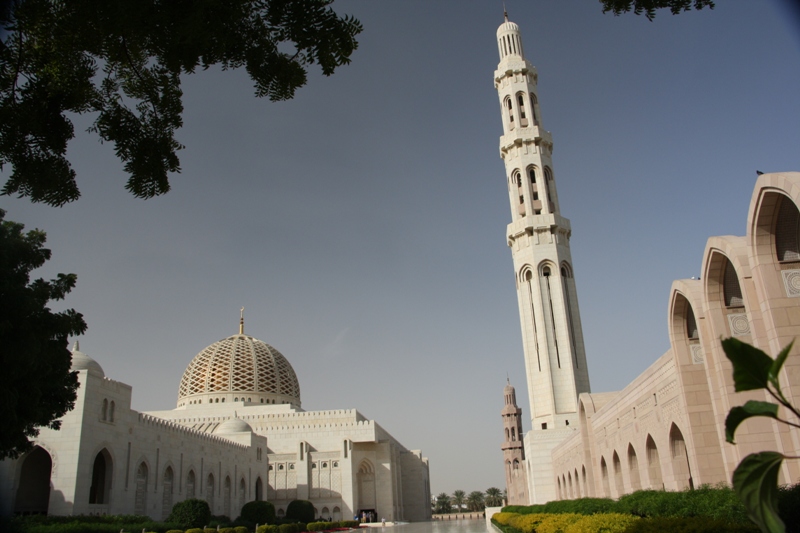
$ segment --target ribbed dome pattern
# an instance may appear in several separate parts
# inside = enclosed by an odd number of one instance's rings
[[[273,347],[262,341],[240,333],[219,341],[202,350],[189,364],[182,377],[179,389],[178,401],[179,407],[184,399],[197,396],[226,397],[235,393],[244,393],[248,395],[240,400],[256,398],[255,402],[266,399],[266,403],[290,403],[300,407],[300,388],[295,372],[284,356]],[[229,401],[235,400],[232,396]]]

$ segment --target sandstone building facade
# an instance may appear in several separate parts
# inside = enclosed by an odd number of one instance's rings
[[[643,488],[675,490],[729,481],[740,460],[751,452],[773,450],[795,456],[800,454],[800,431],[766,419],[749,419],[737,430],[736,446],[725,443],[724,422],[729,409],[752,399],[770,401],[764,391],[734,393],[731,367],[718,340],[734,336],[774,356],[800,334],[800,172],[764,174],[757,179],[747,218],[747,236],[710,237],[702,260],[701,279],[674,281],[668,299],[668,325],[671,348],[621,392],[590,393],[569,244],[571,233],[569,221],[561,216],[552,167],[552,137],[543,129],[536,91],[537,71],[524,57],[519,27],[506,19],[497,32],[501,60],[493,78],[500,97],[504,131],[499,146],[504,162],[513,218],[506,234],[515,269],[532,427],[524,438],[524,449],[512,448],[525,457],[528,503],[589,496],[615,497]],[[800,401],[800,342],[792,348],[781,376],[783,392],[796,406]],[[508,476],[511,445],[507,436],[503,446],[509,502],[519,503],[518,478]],[[800,464],[785,461],[779,477],[784,484],[800,480]],[[502,413],[506,430],[510,411],[507,399]]]

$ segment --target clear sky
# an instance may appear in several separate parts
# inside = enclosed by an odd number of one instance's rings
[[[240,306],[245,306],[246,332],[273,345],[289,359],[299,377],[304,409],[358,408],[411,449],[421,449],[430,460],[432,492],[503,487],[500,409],[507,374],[526,417],[529,413],[511,256],[504,235],[510,215],[504,167],[498,155],[500,108],[492,77],[498,60],[494,33],[503,19],[501,0],[335,0],[336,10],[359,17],[365,28],[352,63],[327,79],[315,71],[293,101],[276,103],[256,99],[245,72],[212,70],[185,77],[185,126],[180,132],[182,170],[168,195],[143,202],[125,193],[123,173],[111,147],[81,133],[69,149],[84,197],[60,210],[5,196],[0,201],[8,219],[46,230],[53,258],[37,275],[75,272],[79,283],[65,303],[83,313],[89,326],[80,347],[102,365],[107,375],[134,386],[133,408],[151,410],[174,407],[181,375],[192,358],[207,345],[237,332]],[[520,25],[527,58],[538,68],[542,125],[554,135],[553,163],[562,213],[573,222],[571,246],[593,392],[619,390],[667,350],[667,296],[672,280],[698,276],[706,238],[713,235],[743,235],[756,171],[800,170],[800,31],[779,0],[719,0],[717,9],[674,16],[661,12],[652,24],[643,17],[603,15],[597,0],[506,0],[510,19]],[[89,124],[83,118],[75,122],[79,132]]]

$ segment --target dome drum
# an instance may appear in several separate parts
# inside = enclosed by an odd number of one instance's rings
[[[202,350],[190,363],[183,374],[179,389],[177,407],[182,408],[196,404],[213,404],[243,402],[247,404],[290,404],[298,408],[301,406],[299,385],[295,372],[284,356],[273,347],[255,338],[242,334],[238,334],[219,341]]]

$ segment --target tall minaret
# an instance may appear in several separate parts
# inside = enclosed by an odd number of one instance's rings
[[[522,422],[521,417],[522,411],[516,404],[515,390],[509,380],[504,390],[504,406],[502,414],[505,438],[502,447],[505,470],[508,505],[528,505],[528,486],[526,473],[525,454],[523,443]]]
[[[570,221],[561,215],[551,157],[553,148],[551,134],[544,130],[537,95],[537,70],[525,59],[519,27],[506,16],[497,33],[500,61],[493,78],[500,100],[504,133],[500,140],[500,154],[505,164],[512,219],[507,229],[507,242],[512,252],[520,315],[532,425],[532,432],[526,438],[526,450],[529,462],[533,463],[533,450],[528,447],[528,439],[552,446],[577,426],[577,396],[590,390],[569,242],[571,234]],[[530,496],[532,501],[540,500],[550,493],[549,488],[542,493],[535,485],[546,483],[547,471],[529,472]]]

